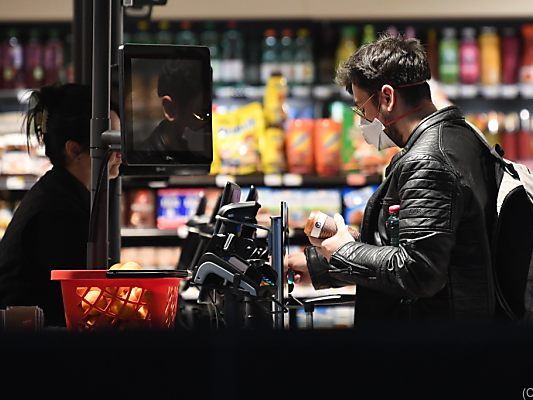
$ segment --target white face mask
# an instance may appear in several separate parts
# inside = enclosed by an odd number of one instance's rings
[[[371,122],[370,122],[363,118],[361,118],[360,127],[362,131],[362,135],[367,143],[377,147],[378,150],[382,150],[388,148],[397,146],[389,137],[384,131],[385,127],[381,121],[376,118]]]

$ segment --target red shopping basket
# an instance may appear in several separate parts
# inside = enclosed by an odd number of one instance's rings
[[[125,330],[130,329],[173,329],[177,310],[179,285],[182,278],[174,277],[148,278],[137,277],[111,278],[106,277],[107,270],[52,270],[51,279],[61,281],[61,286],[67,329],[78,331],[113,329]]]

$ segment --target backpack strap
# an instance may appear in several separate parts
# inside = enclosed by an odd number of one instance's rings
[[[474,125],[468,121],[465,120],[468,126],[474,131],[475,135],[482,144],[487,148],[490,153],[500,166],[516,180],[520,180],[520,176],[514,167],[512,163],[507,162],[503,157],[504,151],[501,146],[497,144],[493,147],[487,142],[482,132]]]

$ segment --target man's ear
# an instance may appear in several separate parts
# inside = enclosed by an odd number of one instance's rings
[[[68,159],[74,160],[78,157],[83,153],[83,149],[81,145],[77,142],[73,140],[67,140],[65,144],[65,153]]]
[[[381,103],[385,108],[390,113],[396,104],[397,99],[396,98],[396,94],[394,88],[390,85],[387,84],[382,86],[381,91]]]
[[[170,96],[166,95],[162,97],[162,104],[164,112],[165,118],[169,121],[174,121],[177,117],[177,109],[175,104],[173,100]]]

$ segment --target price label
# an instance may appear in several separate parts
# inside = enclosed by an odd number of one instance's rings
[[[281,174],[268,174],[264,175],[264,184],[267,186],[282,186],[283,184],[283,178]]]
[[[504,98],[515,98],[518,96],[519,92],[519,86],[517,85],[502,85],[501,90],[501,96]]]
[[[235,177],[230,175],[217,175],[215,179],[215,185],[218,187],[225,187],[225,186],[228,181],[235,182]]]
[[[22,190],[26,189],[26,184],[25,179],[21,176],[10,176],[6,178],[6,189],[9,190]]]
[[[283,179],[285,186],[301,186],[303,182],[303,178],[302,175],[298,174],[284,174]]]
[[[461,85],[460,88],[460,96],[464,98],[473,98],[477,96],[478,92],[478,87],[475,85]]]
[[[487,98],[491,98],[491,99],[500,97],[501,93],[501,86],[499,85],[484,85],[486,86],[482,86],[481,92],[483,96]]]

